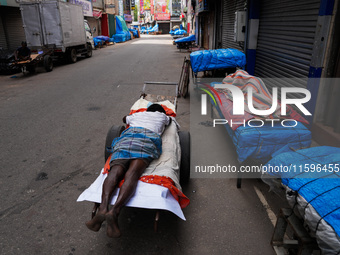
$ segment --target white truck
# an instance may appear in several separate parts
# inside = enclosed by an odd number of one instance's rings
[[[60,57],[67,58],[69,62],[74,63],[77,61],[77,55],[83,55],[87,57],[92,57],[92,50],[94,47],[93,38],[87,22],[84,18],[82,6],[56,0],[49,0],[51,1],[20,2],[20,7],[27,44],[28,47],[32,50],[36,50],[41,53],[48,50],[51,56],[45,57],[46,61],[44,61],[45,69],[50,72],[48,64],[51,64],[53,69],[52,57]],[[50,58],[48,62],[48,57]]]

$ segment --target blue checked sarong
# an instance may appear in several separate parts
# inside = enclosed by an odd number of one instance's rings
[[[121,136],[114,139],[110,147],[106,148],[109,153],[112,153],[111,161],[118,159],[126,159],[145,158],[150,160],[159,158],[162,152],[162,141],[161,136],[154,132],[150,130],[144,128],[138,127],[131,127],[122,132]]]

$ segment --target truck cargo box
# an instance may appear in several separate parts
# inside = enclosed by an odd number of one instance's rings
[[[34,49],[38,49],[44,47],[59,49],[61,49],[64,53],[68,47],[72,47],[80,45],[86,45],[86,35],[84,25],[84,19],[82,6],[76,5],[70,3],[51,0],[53,1],[19,3],[28,47]]]

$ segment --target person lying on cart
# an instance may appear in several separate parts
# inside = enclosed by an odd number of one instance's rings
[[[24,41],[22,41],[21,46],[22,47],[20,47],[15,51],[14,56],[15,54],[15,59],[16,61],[21,60],[29,60],[31,56],[31,50],[27,47],[27,43]]]
[[[121,233],[118,224],[118,217],[122,208],[129,200],[134,193],[139,179],[152,160],[159,158],[162,152],[162,143],[161,136],[166,126],[171,123],[171,118],[166,115],[163,107],[158,104],[152,104],[147,108],[146,112],[138,112],[123,118],[124,123],[128,124],[129,128],[124,131],[121,136],[113,140],[111,149],[110,168],[107,177],[103,183],[101,203],[96,214],[91,220],[86,222],[86,227],[93,231],[99,231],[103,222],[107,220],[107,235],[110,237],[119,237]],[[121,187],[115,204],[109,210],[109,205],[114,192],[121,180],[125,179]]]

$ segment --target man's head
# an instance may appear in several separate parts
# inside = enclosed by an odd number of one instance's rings
[[[156,112],[156,111],[166,114],[166,112],[164,108],[159,104],[154,104],[150,105],[147,109],[148,112]]]
[[[26,41],[22,41],[21,44],[22,47],[27,47],[27,42]]]

